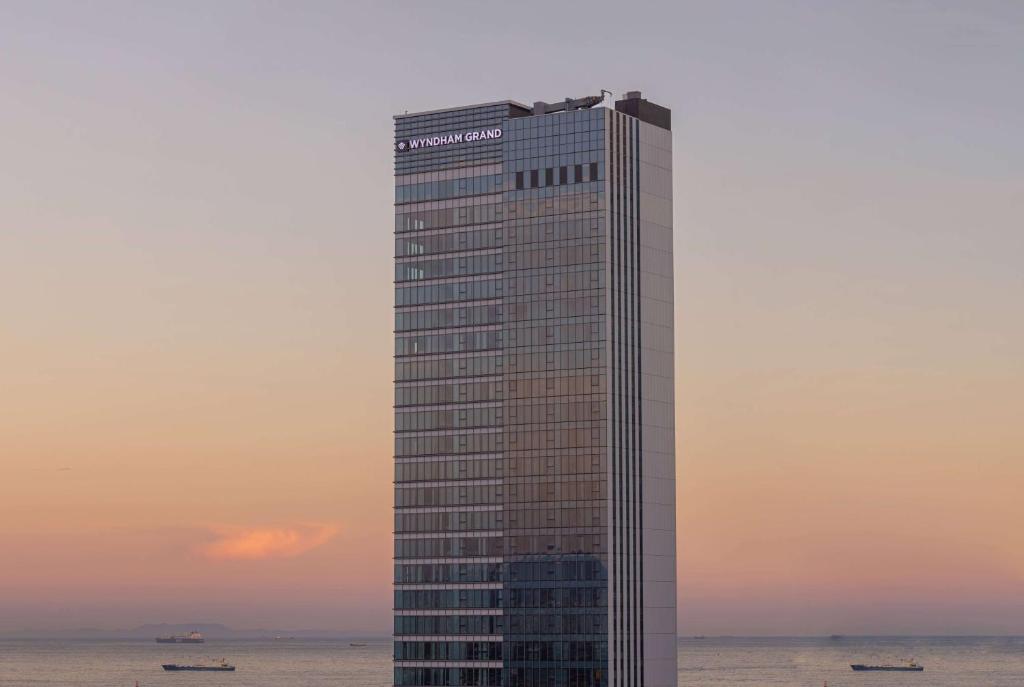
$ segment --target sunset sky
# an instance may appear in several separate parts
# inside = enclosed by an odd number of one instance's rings
[[[1009,2],[716,2],[619,5],[534,2],[468,3],[12,2],[0,3],[0,632],[171,622],[388,633],[391,621],[392,114],[510,98],[525,102],[637,89],[674,111],[680,632],[686,634],[1024,633],[1024,57],[1024,4]]]

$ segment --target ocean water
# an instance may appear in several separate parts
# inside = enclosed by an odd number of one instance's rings
[[[151,641],[63,640],[0,640],[0,687],[133,687],[137,681],[140,687],[321,687],[388,687],[391,683],[391,644],[386,641],[368,641],[365,647],[351,647],[348,641],[306,640],[210,640],[204,645],[159,645]],[[1021,687],[1024,683],[1024,638],[730,638],[680,639],[679,646],[679,687],[763,686],[819,687],[826,683],[831,687]],[[235,673],[166,673],[160,664],[225,657],[239,668]],[[923,673],[854,673],[849,667],[850,662],[881,663],[912,657],[926,667]]]

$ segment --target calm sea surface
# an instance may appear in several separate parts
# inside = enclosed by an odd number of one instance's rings
[[[59,687],[133,687],[137,680],[141,687],[220,687],[317,687],[322,686],[389,687],[391,683],[390,642],[369,642],[366,647],[351,647],[347,641],[286,640],[282,641],[211,641],[203,645],[159,645],[151,641],[114,641],[0,640],[0,687],[54,686]],[[837,639],[729,638],[683,639],[679,645],[679,683],[680,687],[755,686],[821,686],[827,680],[829,687],[1021,687],[1024,683],[1024,638],[850,638]],[[164,673],[159,664],[224,657],[239,667],[235,673]],[[923,673],[855,673],[848,668],[851,662],[880,663],[913,657],[926,668]]]

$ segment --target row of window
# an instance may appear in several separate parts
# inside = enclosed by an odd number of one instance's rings
[[[506,519],[506,525],[507,529],[531,530],[545,528],[567,528],[602,527],[607,524],[607,510],[602,507],[586,507],[570,508],[566,507],[536,508],[505,511]]]
[[[600,584],[591,586],[570,586],[511,588],[504,590],[508,608],[600,608],[607,607],[608,594],[607,585]]]
[[[504,555],[506,547],[505,542],[501,537],[458,537],[454,538],[408,539],[396,539],[394,545],[396,559],[409,558],[468,557],[491,557]]]
[[[395,413],[395,431],[429,431],[433,430],[505,426],[509,427],[523,424],[576,422],[601,420],[605,418],[605,407],[604,403],[576,401],[572,402],[560,401],[552,403],[527,403],[509,406],[507,416],[505,407],[464,408],[447,410],[401,411]]]
[[[511,118],[506,124],[509,136],[539,136],[578,131],[584,131],[594,128],[603,128],[607,112],[607,108],[591,108],[587,109],[568,110],[536,116]]]
[[[515,196],[505,203],[483,203],[446,208],[406,210],[404,206],[398,206],[395,217],[395,232],[399,233],[501,222],[506,219],[512,220],[597,212],[605,209],[605,198],[599,182],[593,182],[585,186],[540,188],[529,192],[513,192]]]
[[[433,405],[451,403],[467,403],[508,399],[602,394],[606,392],[607,381],[603,372],[587,374],[586,368],[579,374],[566,374],[558,372],[524,378],[513,378],[503,382],[467,382],[417,386],[395,387],[395,406]],[[600,399],[588,398],[579,400],[595,401]]]
[[[442,258],[412,262],[396,263],[395,268],[395,280],[398,282],[493,273],[500,272],[504,269],[504,257],[500,252],[480,255],[469,255],[451,258]]]
[[[592,480],[577,479],[579,480],[536,480],[524,481],[512,480],[505,484],[508,503],[572,502],[591,501],[595,500],[601,501],[607,496],[606,487],[607,480],[603,479]]]
[[[508,661],[537,663],[542,662],[566,662],[581,663],[606,662],[608,657],[608,644],[606,639],[602,641],[508,641],[504,643],[504,656]]]
[[[514,274],[504,279],[485,279],[462,282],[409,286],[395,286],[395,305],[399,307],[487,299],[505,296],[518,297],[534,294],[547,294],[567,292],[584,292],[586,296],[601,296],[605,281],[603,268],[587,264],[567,267],[563,269],[546,269],[541,272]]]
[[[567,350],[559,350],[552,346],[537,352],[519,352],[511,351],[497,354],[422,360],[395,360],[395,381],[411,381],[456,378],[502,374],[506,368],[505,359],[509,371],[518,373],[547,372],[562,370],[600,370],[604,364],[605,354],[603,346],[586,348],[578,344]],[[598,346],[601,342],[594,342],[593,346]]]
[[[599,666],[585,667],[578,667],[510,668],[506,671],[503,684],[506,687],[605,687],[609,686],[607,664],[602,662]]]
[[[473,254],[447,258],[435,258],[395,263],[395,281],[400,282],[497,273],[507,270],[531,270],[562,267],[571,267],[577,270],[588,264],[603,265],[606,251],[603,242],[597,241],[571,244],[559,243],[537,248],[525,248],[505,253]]]
[[[555,450],[606,446],[607,441],[603,424],[592,423],[590,427],[569,426],[543,430],[529,429],[514,431],[511,427],[501,431],[481,433],[451,434],[432,436],[397,436],[394,441],[394,456],[399,457],[437,455],[458,455],[470,453],[492,453],[506,450],[527,450],[536,449]]]
[[[394,517],[394,532],[405,533],[447,532],[468,531],[500,531],[504,525],[503,511],[463,511],[459,512],[431,513],[396,513]]]
[[[518,454],[513,458],[507,460],[506,473],[506,482],[513,484],[525,479],[543,478],[544,482],[562,478],[570,477],[576,478],[594,475],[603,476],[607,474],[607,456],[604,448],[593,448],[570,451],[563,451],[556,454],[546,451],[538,452],[539,455]]]
[[[602,507],[569,507],[564,503],[559,507],[496,511],[471,511],[436,513],[395,513],[395,533],[433,533],[474,531],[499,531],[506,527],[512,529],[533,529],[555,527],[599,527],[607,524],[607,510]]]
[[[503,488],[501,484],[495,485],[479,485],[401,488],[395,488],[395,507],[421,507],[467,505],[490,505],[503,503]]]
[[[500,349],[502,345],[502,332],[498,330],[479,332],[466,332],[395,337],[395,356],[425,355],[458,352],[468,352]]]
[[[567,242],[575,242],[604,237],[599,218],[578,218],[572,219],[560,219],[522,220],[508,227],[491,227],[470,231],[453,232],[433,235],[395,238],[395,256],[402,257],[437,254],[460,251],[479,250],[507,246],[545,244],[540,247]]]
[[[505,245],[503,228],[499,227],[489,227],[480,230],[448,233],[427,236],[403,237],[395,238],[395,255],[398,257],[437,254],[450,252],[496,248]]]
[[[607,614],[602,612],[572,612],[565,608],[558,612],[546,610],[529,610],[525,613],[510,615],[506,622],[506,635],[525,635],[529,636],[546,635],[599,635],[607,633]]]
[[[395,341],[395,355],[400,356],[456,353],[497,349],[503,347],[503,339],[507,338],[507,345],[511,347],[532,347],[592,343],[604,340],[603,316],[583,316],[583,321],[591,320],[588,324],[574,322],[566,324],[543,324],[480,332],[458,332],[442,334],[422,334],[410,336],[396,336]]]
[[[515,168],[517,163],[534,161],[539,158],[544,159],[546,164],[567,164],[577,161],[587,161],[601,157],[606,153],[603,130],[591,130],[558,135],[558,134],[532,138],[510,138],[505,146],[504,155],[505,168]]]
[[[572,166],[548,167],[544,169],[536,169],[520,171],[516,171],[514,175],[514,189],[520,190],[550,186],[591,182],[603,179],[603,171],[597,162],[591,162],[587,165],[577,164]]]
[[[575,401],[569,402],[561,400],[551,403],[534,403],[509,406],[507,424],[511,426],[522,424],[557,423],[571,422],[575,423],[599,421],[605,419],[606,413],[605,404],[595,401]]]
[[[605,460],[602,449],[562,451],[557,455],[550,454],[537,458],[518,456],[510,459],[480,459],[468,458],[409,462],[401,461],[395,463],[395,477],[397,483],[432,481],[501,478],[506,476],[510,484],[518,480],[537,476],[552,479],[567,475],[584,476],[605,474]]]
[[[496,589],[398,589],[394,591],[394,608],[400,610],[473,608],[607,608],[607,585],[592,586],[578,586]]]
[[[433,564],[398,564],[394,566],[394,582],[410,584],[498,582],[502,580],[503,563],[435,563]]]
[[[506,137],[507,141],[530,141],[543,140],[550,137],[578,137],[603,132],[605,128],[605,109],[591,109],[547,114],[528,118],[518,118],[510,120]]]
[[[604,316],[581,315],[573,318],[563,318],[534,325],[531,320],[510,323],[505,329],[509,347],[532,348],[535,353],[554,354],[566,350],[578,350],[587,351],[596,356],[593,352],[602,350],[605,337]],[[518,360],[518,355],[528,351],[513,351],[516,357],[509,357],[509,371],[513,372],[512,360]]]
[[[526,270],[570,266],[577,268],[592,263],[604,264],[605,247],[603,241],[588,240],[584,242],[564,242],[535,247],[531,244],[518,250],[506,252],[508,270]]]
[[[396,589],[394,593],[394,608],[404,610],[430,609],[467,608],[503,608],[503,589],[464,589],[454,590],[448,589],[416,590]]]
[[[487,305],[400,312],[395,313],[395,331],[406,331],[471,326],[478,326],[501,323],[503,316],[503,309],[501,305],[493,304]]]
[[[530,301],[520,299],[514,303],[509,303],[507,321],[511,322],[528,321],[536,321],[548,319],[566,318],[605,314],[603,299],[595,295],[577,295],[567,298],[540,298]]]
[[[604,137],[603,128],[590,128],[585,130],[557,133],[549,131],[539,132],[537,136],[519,134],[511,131],[505,146],[505,163],[523,157],[536,157],[548,155],[562,155],[569,159],[583,158],[604,152]]]
[[[396,307],[445,303],[462,301],[490,299],[500,296],[504,293],[504,279],[495,279],[413,286],[395,286],[395,303]]]
[[[506,579],[511,582],[549,581],[598,581],[607,580],[607,566],[605,561],[591,557],[577,559],[561,560],[520,561],[505,564],[504,569]]]
[[[426,210],[420,209],[404,212],[400,206],[395,216],[395,229],[397,233],[450,227],[499,222],[504,219],[504,208],[502,203],[488,203],[476,205],[470,205],[458,207]]]
[[[543,350],[534,352],[517,352],[511,351],[505,354],[508,361],[508,369],[510,373],[528,374],[534,372],[552,372],[562,370],[602,370],[606,356],[604,347],[600,341],[596,341],[588,345],[576,346],[566,349],[562,347],[557,348],[545,346]]]
[[[491,193],[500,192],[503,186],[503,175],[499,174],[457,178],[448,180],[399,185],[395,189],[395,203],[417,202]]]
[[[482,485],[395,487],[395,506],[399,508],[468,505],[491,505],[505,503],[551,502],[562,501],[602,501],[607,496],[605,479],[587,480],[551,480],[552,475],[546,475],[544,480],[512,481],[504,484]]]
[[[504,435],[500,431],[484,433],[428,436],[424,437],[409,437],[399,436],[394,439],[394,456],[399,457],[425,455],[445,455],[475,453],[491,453],[503,450],[505,445]]]
[[[509,275],[506,279],[508,295],[512,297],[519,297],[534,294],[549,294],[555,292],[585,292],[585,295],[601,295],[593,291],[605,288],[606,280],[604,266],[595,266],[591,263],[574,266],[568,266],[564,269],[547,269]]]
[[[603,235],[603,217],[601,213],[581,213],[577,215],[541,218],[529,220],[505,221],[504,227],[508,235],[508,243],[525,244],[599,237]]]
[[[467,403],[506,399],[530,399],[535,396],[544,397],[597,393],[596,388],[604,386],[603,371],[591,366],[574,370],[570,373],[557,370],[528,372],[507,371],[504,381],[475,381],[439,380],[437,384],[400,386],[395,388],[395,406],[444,404],[449,403]]]
[[[598,190],[582,191],[576,188],[565,189],[556,187],[531,191],[509,192],[519,196],[506,202],[503,209],[503,216],[511,220],[534,218],[541,218],[578,213],[602,211],[606,205],[603,191]],[[596,187],[599,182],[591,185]]]
[[[557,167],[565,165],[570,167],[575,164],[588,164],[592,162],[602,162],[610,157],[604,143],[603,133],[596,131],[559,136],[554,135],[536,138],[509,140],[505,147],[502,169],[507,173],[539,167]]]
[[[528,301],[522,298],[508,305],[508,316],[505,317],[503,305],[497,304],[443,308],[424,310],[402,311],[395,313],[395,331],[400,332],[498,324],[505,322],[528,322],[540,324],[545,320],[552,320],[591,316],[604,314],[603,299],[595,295],[587,296],[578,295],[570,297],[539,299]]]
[[[500,459],[459,459],[455,460],[438,460],[423,462],[395,462],[395,482],[408,482],[498,478],[504,476],[504,461]]]
[[[608,158],[603,141],[603,136],[595,135],[575,140],[552,137],[547,138],[512,142],[506,147],[503,163],[503,171],[510,172],[538,167],[555,167],[580,163],[586,164],[596,161],[602,162]]]
[[[597,528],[600,533],[528,534],[500,537],[464,537],[395,539],[395,558],[488,557],[540,554],[588,554],[597,555],[606,553],[606,528]]]
[[[504,398],[505,394],[505,384],[501,382],[464,382],[419,386],[395,387],[395,406],[430,405],[452,403],[466,403],[497,400]]]
[[[396,641],[394,645],[394,660],[440,661],[500,661],[502,657],[502,642],[425,642],[421,641],[413,642]]]
[[[438,405],[446,403],[469,403],[492,400],[564,396],[580,396],[566,399],[584,402],[600,401],[607,390],[607,381],[603,373],[586,374],[586,369],[583,374],[566,375],[557,371],[550,373],[549,377],[539,377],[501,382],[467,382],[459,384],[438,384],[427,386],[406,386],[394,388],[394,405],[399,406],[426,405]]]
[[[399,687],[502,687],[505,683],[502,678],[503,670],[499,668],[408,668],[396,667],[394,671],[394,686]],[[561,683],[545,683],[543,687],[561,687]],[[571,687],[599,687],[596,685],[574,685]],[[525,685],[521,687],[542,687],[540,683],[533,685]]]
[[[400,635],[501,635],[505,630],[506,625],[504,616],[498,615],[454,615],[432,616],[399,616],[394,616],[394,634]]]
[[[504,580],[511,582],[558,581],[598,581],[607,580],[607,567],[604,561],[590,557],[583,559],[531,561],[520,561],[501,563],[458,563],[402,564],[395,565],[395,582],[407,584],[497,582]]]
[[[396,641],[394,647],[394,660],[435,661],[498,661],[504,658],[510,661],[536,663],[555,662],[589,663],[607,661],[607,638],[599,641],[570,640],[566,641],[550,641],[466,642],[430,642],[418,641],[412,642]]]
[[[488,615],[394,616],[394,631],[396,635],[509,635],[527,634],[532,635],[599,635],[607,633],[607,613],[582,610],[571,612],[567,609],[559,612],[545,611],[541,613],[519,613],[507,615]]]
[[[465,408],[457,410],[436,410],[412,412],[395,412],[395,431],[426,431],[442,429],[489,427],[500,426],[504,421],[504,409],[500,407],[486,407],[482,408]]]

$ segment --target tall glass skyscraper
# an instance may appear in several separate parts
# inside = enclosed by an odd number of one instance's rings
[[[395,684],[403,686],[606,687],[662,687],[676,684],[675,517],[672,211],[670,111],[631,92],[608,108],[602,96],[527,106],[507,101],[395,116]]]

